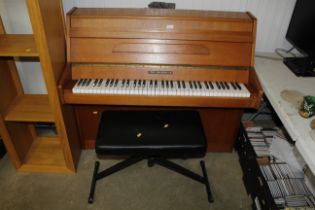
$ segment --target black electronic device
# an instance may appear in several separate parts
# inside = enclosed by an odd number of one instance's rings
[[[175,3],[159,2],[151,2],[148,6],[149,8],[162,9],[175,9],[176,4]]]
[[[298,50],[306,57],[300,58],[285,58],[284,63],[298,76],[315,76],[315,14],[315,0],[297,0],[292,16],[286,36],[286,39]]]

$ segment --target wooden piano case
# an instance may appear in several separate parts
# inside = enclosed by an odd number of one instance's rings
[[[122,109],[194,109],[199,111],[207,137],[209,151],[231,151],[238,133],[242,113],[244,108],[257,108],[260,103],[262,91],[253,68],[256,32],[256,20],[250,13],[178,10],[142,9],[127,9],[75,8],[67,14],[67,57],[69,65],[65,70],[59,86],[61,100],[65,103],[75,105],[78,124],[83,148],[94,148],[95,139],[101,112],[105,110]],[[182,97],[173,96],[113,95],[87,94],[73,94],[72,89],[76,81],[82,78],[148,79],[167,80],[190,80],[231,81],[244,83],[251,94],[250,98],[213,97],[209,98],[192,96]]]

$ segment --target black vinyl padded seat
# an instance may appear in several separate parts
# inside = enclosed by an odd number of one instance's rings
[[[202,157],[206,154],[207,142],[203,130],[200,118],[198,112],[192,111],[110,111],[102,113],[102,116],[96,143],[96,153],[99,155],[127,155],[127,156],[140,154],[144,156],[180,157]]]
[[[181,174],[205,185],[208,201],[213,202],[212,194],[211,192],[204,161],[200,161],[203,176],[193,172],[166,158],[183,158],[202,157],[206,154],[207,144],[199,114],[195,111],[104,111],[102,115],[98,131],[96,142],[96,152],[98,156],[128,156],[128,158],[104,170],[99,172],[100,161],[96,161],[94,169],[88,202],[93,204],[94,198],[94,194],[97,181],[139,162],[145,159],[148,159],[148,166],[151,167],[156,164],[167,168],[173,171]]]

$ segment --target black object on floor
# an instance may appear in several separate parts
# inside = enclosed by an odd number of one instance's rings
[[[176,5],[175,3],[159,2],[151,2],[148,6],[148,8],[161,9],[175,9]]]
[[[204,134],[199,114],[194,111],[107,111],[102,114],[96,142],[96,153],[100,156],[105,155],[128,156],[130,157],[123,161],[98,173],[100,163],[96,160],[88,202],[93,204],[95,188],[97,181],[140,161],[146,159],[148,160],[148,166],[151,167],[155,164],[160,165],[183,175],[199,182],[205,185],[208,199],[209,202],[213,202],[213,199],[208,179],[204,161],[200,161],[203,177],[167,159],[168,158],[183,158],[202,157],[206,154],[207,146],[207,141]]]
[[[6,150],[2,139],[0,137],[0,158],[1,158],[6,154]]]

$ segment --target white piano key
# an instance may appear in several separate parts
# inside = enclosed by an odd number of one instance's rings
[[[159,96],[185,96],[208,97],[250,97],[250,93],[244,84],[240,83],[230,82],[223,83],[225,82],[193,81],[188,81],[164,80],[162,83],[162,80],[140,80],[125,80],[123,85],[123,80],[107,79],[81,79],[77,81],[72,90],[74,94],[84,93],[85,94],[114,94],[120,95],[124,94],[131,95]],[[219,84],[220,88],[217,88]]]
[[[244,84],[239,84],[242,88],[243,95],[241,96],[244,97],[250,97],[250,93],[247,88],[246,88]]]

